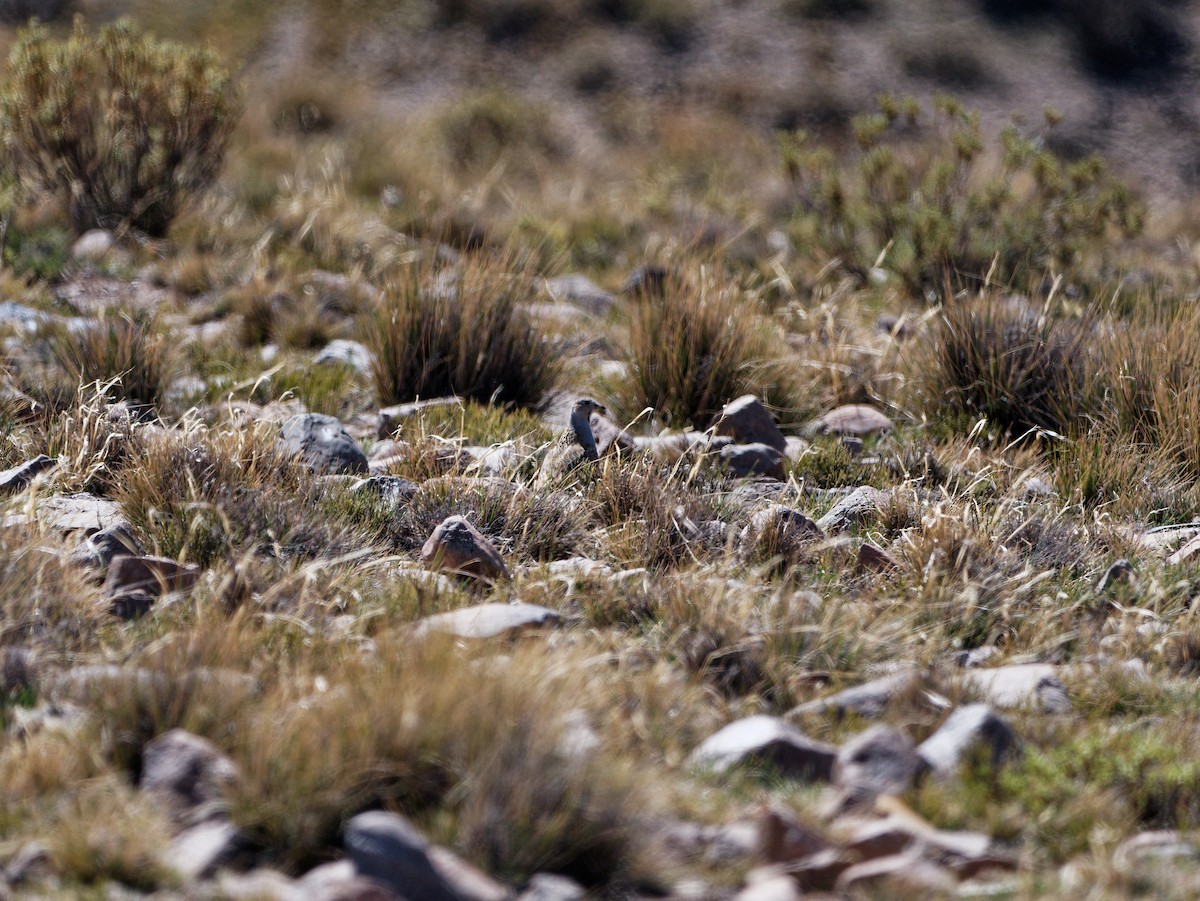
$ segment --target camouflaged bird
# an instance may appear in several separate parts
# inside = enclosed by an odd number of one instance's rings
[[[534,482],[534,487],[543,487],[558,481],[582,464],[598,460],[599,456],[591,422],[592,413],[608,414],[606,408],[589,398],[582,398],[574,404],[569,421],[569,426],[547,451]]]

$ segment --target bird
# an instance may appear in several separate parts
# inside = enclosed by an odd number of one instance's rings
[[[591,416],[595,413],[607,415],[607,408],[590,398],[581,398],[574,403],[570,416],[568,428],[559,436],[546,453],[534,481],[535,487],[543,487],[559,480],[579,466],[599,459],[595,437],[591,425]]]

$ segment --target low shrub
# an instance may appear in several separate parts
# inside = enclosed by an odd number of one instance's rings
[[[919,297],[941,285],[948,274],[956,281],[976,286],[983,281],[1010,286],[1027,284],[1052,267],[1060,272],[1074,269],[1087,254],[1102,259],[1113,234],[1135,235],[1142,230],[1144,211],[1130,189],[1093,156],[1068,164],[1010,125],[1003,131],[995,148],[985,145],[978,117],[951,99],[940,99],[928,124],[915,100],[884,97],[877,115],[859,117],[852,122],[857,149],[837,156],[829,147],[809,147],[805,132],[794,132],[782,140],[782,158],[797,199],[790,228],[797,247],[813,247],[863,281],[876,265],[896,275],[910,292]]]
[[[76,384],[101,383],[108,398],[127,401],[136,406],[155,407],[162,401],[173,373],[168,342],[157,330],[152,316],[140,310],[122,311],[109,310],[95,322],[80,328],[57,328],[49,334],[49,346],[55,360]]]
[[[0,95],[0,115],[5,147],[13,157],[23,179],[60,199],[68,208],[75,230],[129,226],[153,236],[162,236],[183,205],[216,177],[236,116],[237,103],[232,83],[212,53],[154,39],[123,21],[90,33],[80,19],[69,37],[55,41],[43,27],[24,30],[11,51],[8,82]]]

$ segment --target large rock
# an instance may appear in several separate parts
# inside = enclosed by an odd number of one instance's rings
[[[547,291],[556,301],[565,302],[594,315],[602,317],[607,316],[615,302],[615,296],[591,282],[585,275],[574,273],[549,279],[544,283]]]
[[[715,417],[713,425],[714,435],[732,437],[738,444],[765,444],[775,449],[782,455],[787,449],[787,440],[779,429],[770,413],[758,398],[753,395],[745,395],[726,405],[720,413]]]
[[[430,859],[428,842],[408,820],[396,814],[382,811],[371,811],[354,816],[346,825],[344,840],[346,852],[360,874],[380,882],[407,901],[464,901],[463,897],[438,870]]]
[[[95,567],[105,571],[114,559],[120,556],[139,556],[144,554],[144,548],[128,522],[120,521],[114,525],[85,537],[71,553],[70,558],[71,562],[77,565]]]
[[[1010,725],[985,704],[971,704],[955,709],[938,730],[926,739],[918,748],[918,752],[933,771],[940,776],[948,776],[954,773],[968,752],[977,747],[983,746],[993,767],[1004,761],[1016,748],[1016,738]]]
[[[538,873],[531,878],[526,889],[519,897],[518,901],[583,901],[587,894],[585,889],[569,878],[559,875],[547,873]]]
[[[77,532],[90,535],[126,521],[119,506],[116,502],[85,493],[51,496],[38,499],[33,511],[33,520],[39,524],[65,534]],[[4,519],[4,525],[11,526],[26,524],[29,520],[25,514],[14,514]]]
[[[199,580],[199,567],[194,564],[185,564],[165,557],[123,555],[112,558],[105,584],[106,591],[111,598],[142,592],[158,597],[164,594],[189,591]]]
[[[830,745],[811,739],[795,727],[778,718],[762,715],[757,715],[733,722],[710,736],[695,749],[690,758],[693,764],[710,767],[720,772],[744,763],[767,764],[785,776],[810,781],[830,781],[838,750]]]
[[[898,795],[910,788],[927,768],[927,764],[917,752],[907,735],[889,727],[880,725],[872,727],[845,744],[837,756],[836,781],[853,798],[868,798],[880,795]]]
[[[722,464],[736,477],[745,477],[760,476],[783,481],[786,477],[783,453],[764,443],[732,444],[720,447],[718,454]]]
[[[1032,706],[1051,713],[1068,712],[1072,706],[1065,687],[1059,678],[1059,667],[1052,664],[1015,664],[992,668],[967,669],[962,675],[965,684],[976,691],[992,704],[1002,708]]]
[[[335,339],[328,344],[318,352],[314,359],[314,365],[343,365],[351,368],[365,375],[370,374],[374,361],[373,355],[369,349],[360,342],[344,339]]]
[[[885,415],[869,406],[863,405],[844,405],[828,412],[810,425],[809,430],[813,433],[864,436],[891,430],[894,426],[893,422]]]
[[[244,834],[228,819],[215,819],[192,826],[176,836],[168,846],[163,855],[163,862],[187,881],[209,877],[220,868],[248,861],[253,857],[253,846]]]
[[[557,613],[545,607],[524,603],[487,603],[430,616],[419,621],[416,628],[417,634],[424,635],[435,632],[451,634],[456,637],[471,639],[484,639],[508,635],[528,629],[557,624],[561,618]]]
[[[366,456],[336,418],[320,414],[304,413],[294,415],[285,422],[281,431],[280,445],[286,453],[299,458],[317,472],[338,474],[343,473],[367,473],[369,468]]]
[[[779,554],[789,556],[799,551],[805,546],[824,538],[824,533],[816,523],[802,513],[782,504],[772,504],[753,515],[750,521],[740,534],[738,540],[739,548],[744,555],[756,552],[768,556]]]

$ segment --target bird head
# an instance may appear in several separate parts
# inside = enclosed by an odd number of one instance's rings
[[[583,398],[576,401],[573,409],[573,413],[578,414],[584,418],[590,420],[592,413],[599,413],[604,416],[608,414],[607,408],[590,398]]]

